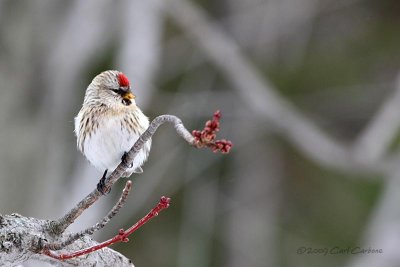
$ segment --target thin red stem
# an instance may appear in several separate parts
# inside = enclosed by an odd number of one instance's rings
[[[60,260],[64,260],[69,259],[88,254],[118,242],[129,242],[128,236],[132,234],[151,219],[156,216],[164,209],[169,207],[170,203],[170,198],[163,196],[160,200],[157,206],[153,208],[150,212],[127,230],[120,229],[118,235],[117,235],[110,239],[94,246],[84,249],[70,253],[61,254],[57,254],[47,249],[43,251],[43,254],[47,255],[52,258]]]

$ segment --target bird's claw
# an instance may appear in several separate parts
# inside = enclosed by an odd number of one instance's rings
[[[108,194],[109,192],[110,194],[111,188],[107,190],[105,183],[107,172],[109,170],[105,170],[105,171],[102,177],[98,183],[97,186],[97,190],[104,195]]]
[[[132,168],[133,166],[133,162],[129,164],[128,163],[127,159],[128,153],[126,152],[125,151],[122,157],[121,156],[121,161],[124,163],[127,168]]]

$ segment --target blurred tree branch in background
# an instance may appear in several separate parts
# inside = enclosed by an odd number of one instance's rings
[[[160,135],[150,160],[144,167],[145,173],[135,178],[137,191],[131,196],[134,203],[105,228],[103,238],[114,233],[116,228],[145,212],[144,205],[164,192],[174,196],[174,208],[163,215],[163,229],[148,227],[146,233],[137,233],[135,243],[117,248],[141,266],[242,266],[244,261],[255,266],[399,266],[397,228],[399,222],[398,193],[399,130],[399,71],[400,39],[398,33],[398,1],[340,0],[261,0],[191,1],[187,0],[151,1],[63,1],[35,0],[27,2],[2,0],[0,4],[0,77],[3,87],[0,94],[0,159],[0,213],[20,212],[29,216],[56,217],[62,215],[55,208],[76,201],[97,182],[80,178],[99,176],[74,150],[72,119],[79,107],[89,76],[105,69],[121,69],[131,78],[139,103],[149,115],[164,113],[175,114],[194,125],[209,115],[207,110],[220,108],[225,114],[226,131],[234,133],[235,149],[230,159],[188,151],[168,133]],[[329,247],[335,245],[383,248],[384,253],[377,255],[304,256],[296,253],[298,247]],[[102,210],[110,208],[114,200],[98,202],[77,224],[81,230],[84,225],[92,225]],[[15,199],[16,188],[24,188],[23,197]],[[50,190],[54,195],[38,198]],[[153,251],[160,253],[155,259]]]

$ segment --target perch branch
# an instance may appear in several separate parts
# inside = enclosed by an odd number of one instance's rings
[[[161,198],[157,206],[153,208],[150,212],[127,230],[120,229],[118,234],[112,238],[99,244],[92,246],[88,248],[77,251],[76,252],[68,253],[57,254],[47,249],[42,250],[44,254],[55,259],[62,260],[69,259],[88,254],[111,245],[118,242],[127,242],[129,241],[128,237],[151,219],[156,216],[164,209],[169,207],[170,202],[170,198],[165,197],[161,197]]]
[[[191,133],[185,128],[182,122],[178,117],[171,115],[162,115],[155,118],[150,124],[147,130],[140,136],[131,149],[126,155],[125,159],[128,164],[121,162],[117,167],[105,181],[104,189],[106,192],[111,189],[112,185],[121,177],[126,170],[130,162],[132,162],[144,145],[155,133],[159,126],[167,122],[173,124],[176,131],[186,142],[193,146],[198,147],[197,138],[193,137]],[[49,228],[56,234],[60,234],[79,217],[82,212],[88,208],[99,199],[103,195],[96,189],[95,189],[59,220],[53,221],[50,223]],[[223,152],[228,152],[231,146],[231,141],[224,141],[221,150]]]
[[[90,227],[80,232],[72,234],[68,237],[65,241],[57,243],[49,243],[44,245],[44,250],[59,250],[71,244],[78,239],[85,235],[91,235],[95,232],[103,228],[119,211],[125,204],[132,187],[132,181],[128,180],[124,188],[120,198],[113,208],[110,211],[101,221]]]
[[[169,115],[162,115],[155,118],[151,123],[146,131],[141,135],[132,148],[126,155],[126,162],[132,162],[143,146],[152,136],[160,125],[166,122],[170,122],[173,123],[178,134],[185,139],[188,143],[192,144],[194,139],[190,133],[186,129],[183,125],[180,119],[175,116]],[[102,193],[95,189],[59,220],[53,222],[50,226],[55,233],[61,233],[79,217],[82,212],[88,208],[102,196]],[[121,162],[106,180],[104,188],[107,192],[112,186],[122,175],[126,171],[127,167],[125,163]]]

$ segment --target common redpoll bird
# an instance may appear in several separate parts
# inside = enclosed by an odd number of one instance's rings
[[[124,158],[125,154],[129,151],[142,133],[146,130],[149,125],[149,120],[136,105],[135,100],[135,96],[131,90],[128,78],[121,72],[113,70],[109,70],[101,73],[95,77],[87,88],[82,108],[75,118],[75,131],[77,138],[77,147],[93,166],[104,172],[103,176],[98,185],[98,189],[103,193],[104,182],[108,170],[113,171]],[[148,157],[151,145],[151,140],[149,140],[136,157],[123,176],[128,177],[133,173],[142,173],[141,167]]]

